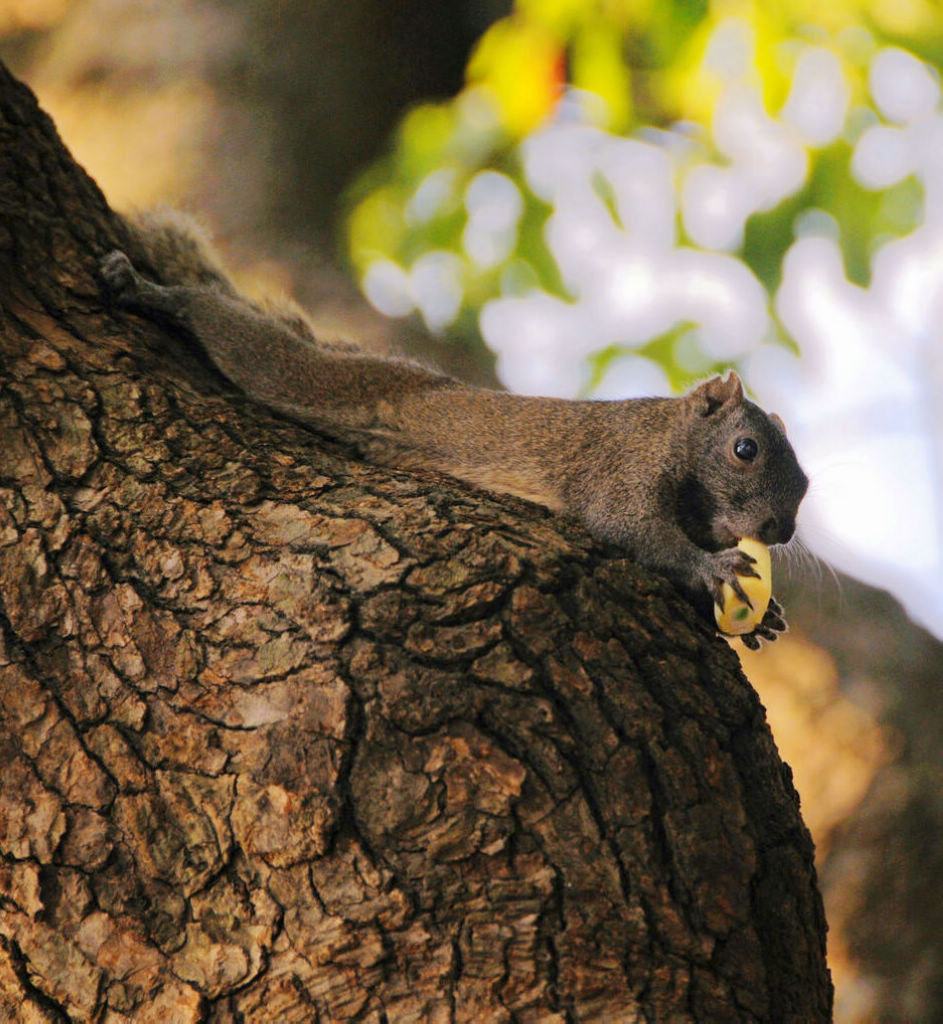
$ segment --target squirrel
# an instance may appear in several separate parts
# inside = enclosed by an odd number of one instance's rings
[[[350,345],[320,342],[300,307],[256,303],[241,297],[220,266],[206,238],[188,217],[171,211],[128,218],[128,252],[112,251],[102,260],[99,272],[115,305],[169,325],[195,340],[219,371],[249,397],[315,430],[354,444],[366,458],[395,468],[439,471],[488,490],[509,493],[577,518],[601,541],[613,543],[643,565],[670,578],[706,617],[720,600],[724,581],[749,604],[737,576],[756,576],[751,557],[735,547],[739,539],[751,536],[769,545],[787,543],[794,534],[797,509],[809,485],[780,420],[747,399],[737,373],[711,377],[680,397],[588,402],[524,396],[472,386],[405,359],[373,356]],[[781,607],[773,600],[762,622],[742,639],[752,650],[787,629]]]

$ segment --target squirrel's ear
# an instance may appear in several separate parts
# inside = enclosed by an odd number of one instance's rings
[[[775,413],[769,413],[769,419],[785,437],[787,434],[785,423],[779,415]]]
[[[734,405],[742,403],[744,399],[743,388],[740,378],[735,371],[730,371],[726,378],[715,376],[703,382],[686,396],[692,410],[702,416],[708,416],[724,405]]]

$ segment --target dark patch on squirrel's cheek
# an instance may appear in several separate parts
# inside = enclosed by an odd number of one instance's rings
[[[694,475],[686,475],[681,481],[677,493],[678,497],[676,514],[679,524],[687,536],[698,546],[707,550],[713,550],[718,546],[713,534],[712,523],[717,511],[717,503],[705,486]]]
[[[795,516],[789,513],[782,513],[777,517],[778,533],[778,543],[787,543],[792,537],[795,531]]]

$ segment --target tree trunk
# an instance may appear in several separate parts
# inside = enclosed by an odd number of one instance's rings
[[[72,162],[29,92],[0,69],[0,1020],[60,1022],[477,1021],[813,1022],[829,1020],[831,993],[810,840],[757,699],[729,651],[666,584],[597,546],[578,529],[524,503],[477,493],[447,479],[381,471],[238,396],[178,339],[103,305],[95,270],[101,255],[130,241],[92,181]]]

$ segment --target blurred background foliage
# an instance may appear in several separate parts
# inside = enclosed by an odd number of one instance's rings
[[[518,393],[610,399],[677,392],[704,375],[736,365],[759,400],[783,413],[798,453],[817,484],[804,505],[802,537],[811,551],[863,579],[891,588],[913,615],[943,638],[943,333],[943,137],[938,62],[943,56],[940,8],[928,2],[761,3],[756,0],[651,3],[628,0],[519,0],[478,39],[467,62],[464,85],[453,98],[413,106],[399,122],[389,149],[347,189],[345,249],[368,300],[387,317],[420,317],[429,331],[489,351],[500,383]],[[898,530],[905,509],[910,529]]]
[[[943,1021],[943,755],[941,487],[943,472],[943,138],[937,70],[943,63],[943,12],[937,0],[714,2],[667,0],[410,0],[0,0],[0,56],[33,87],[69,147],[118,209],[169,202],[206,220],[243,289],[290,293],[313,312],[319,331],[383,351],[408,351],[473,381],[562,394],[610,397],[675,388],[714,367],[737,364],[760,400],[782,412],[814,482],[803,511],[805,542],[822,557],[895,593],[937,636],[914,624],[896,599],[814,562],[773,565],[792,632],[743,664],[764,703],[817,845],[839,1024]]]
[[[419,311],[430,329],[473,341],[482,334],[481,313],[491,299],[541,291],[569,302],[575,298],[547,237],[554,205],[527,171],[528,144],[552,122],[572,121],[615,136],[637,133],[671,155],[678,242],[737,254],[772,295],[782,281],[783,263],[805,212],[807,226],[832,233],[840,243],[849,280],[868,285],[872,252],[882,243],[913,231],[922,217],[924,192],[911,168],[868,159],[868,148],[888,141],[878,129],[913,116],[891,82],[875,97],[875,59],[898,61],[884,76],[911,76],[898,90],[926,90],[927,97],[910,96],[911,105],[935,103],[933,85],[920,80],[918,57],[934,64],[943,58],[943,34],[938,4],[920,1],[848,0],[839,3],[670,0],[518,0],[512,12],[486,29],[467,63],[465,87],[452,99],[415,106],[399,122],[390,150],[358,178],[348,191],[345,240],[349,257],[375,307],[393,316]],[[784,181],[768,183],[738,226],[712,231],[684,188],[702,181],[701,204],[735,204],[740,180],[724,172],[752,162],[793,164]],[[707,353],[695,359],[685,325],[672,324],[668,331],[630,349],[659,363],[675,389],[730,362]],[[754,110],[734,112],[745,124],[718,127],[716,116],[736,85],[752,91],[760,102]],[[588,181],[619,226],[618,186],[590,164]],[[591,374],[580,382],[585,392],[625,350],[617,340],[593,353]],[[774,325],[776,336],[788,345],[789,333]]]

